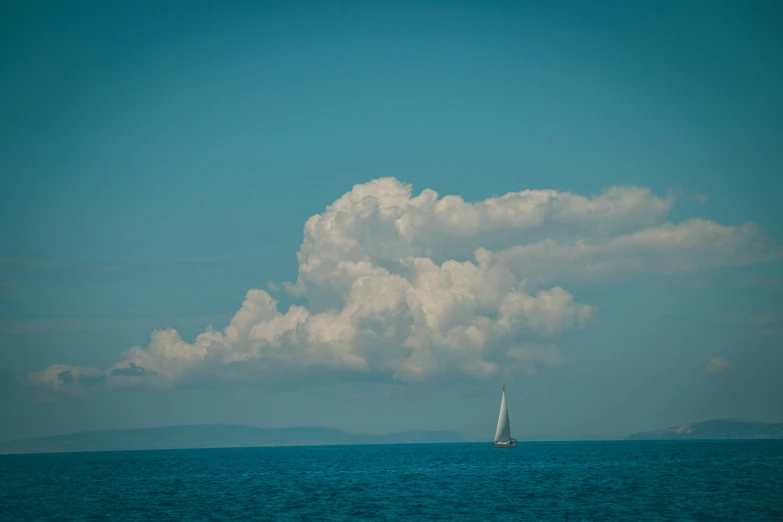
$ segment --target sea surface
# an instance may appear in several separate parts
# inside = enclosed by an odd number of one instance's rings
[[[754,522],[783,520],[783,441],[683,442],[625,442],[522,443],[515,449],[493,449],[490,444],[450,444],[209,449],[24,455],[0,455],[0,521],[88,520],[134,521],[279,520],[475,520],[642,521],[675,520],[741,520]]]

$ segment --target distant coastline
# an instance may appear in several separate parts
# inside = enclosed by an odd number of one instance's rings
[[[467,437],[455,431],[411,431],[378,435],[349,433],[338,429],[316,427],[264,428],[243,425],[210,424],[136,429],[98,430],[69,434],[0,442],[0,454],[20,454],[144,450],[258,447],[313,446],[388,444],[456,443],[477,442],[475,438]],[[783,423],[766,423],[747,421],[715,419],[708,421],[683,425],[659,430],[636,433],[622,439],[600,439],[610,440],[648,441],[653,440],[744,440],[783,439]],[[519,440],[523,442],[543,442],[547,439],[526,437],[522,435]],[[552,438],[552,442],[567,442],[561,438]],[[578,439],[583,441],[599,439]]]
[[[783,423],[767,423],[727,419],[716,419],[703,422],[689,424],[652,431],[636,433],[628,437],[628,440],[750,440],[773,439],[783,439]]]
[[[336,429],[316,427],[266,428],[239,425],[211,424],[120,430],[100,430],[19,440],[0,442],[0,454],[45,453],[138,450],[212,448],[287,446],[434,443],[467,442],[459,433],[451,431],[412,431],[379,435],[352,434]]]

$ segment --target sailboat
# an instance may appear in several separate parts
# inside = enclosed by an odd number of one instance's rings
[[[505,392],[505,386],[503,386],[499,417],[496,431],[493,443],[493,447],[498,448],[515,448],[517,445],[517,441],[511,437],[510,428],[510,423]]]

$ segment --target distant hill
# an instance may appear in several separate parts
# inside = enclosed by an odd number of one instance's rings
[[[783,423],[767,424],[759,422],[715,419],[703,422],[685,425],[654,431],[637,433],[628,437],[629,440],[717,440],[740,439],[783,439]]]
[[[458,433],[449,431],[413,431],[381,435],[364,435],[352,434],[336,429],[317,427],[266,428],[237,425],[226,425],[214,424],[123,430],[101,430],[5,442],[0,442],[0,454],[132,450],[277,446],[417,443],[434,443],[463,442],[462,437]]]

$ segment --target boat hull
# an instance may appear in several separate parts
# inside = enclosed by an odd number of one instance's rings
[[[511,441],[509,442],[494,442],[493,445],[494,448],[516,448],[517,444],[517,441]]]

